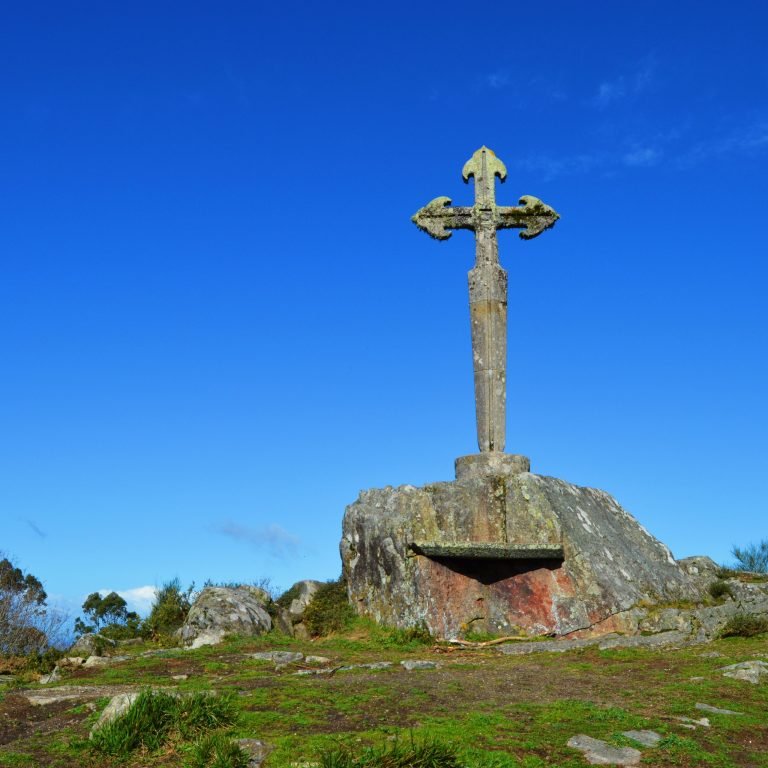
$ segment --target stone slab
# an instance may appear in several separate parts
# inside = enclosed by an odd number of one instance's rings
[[[581,751],[589,763],[595,765],[605,765],[634,766],[639,764],[642,754],[639,750],[629,747],[618,748],[610,745],[604,741],[581,734],[573,737],[567,742],[567,746]]]
[[[412,542],[409,546],[414,553],[434,558],[458,558],[500,560],[563,559],[564,554],[562,546],[550,546],[526,545],[510,546],[505,544],[485,543],[448,544]]]

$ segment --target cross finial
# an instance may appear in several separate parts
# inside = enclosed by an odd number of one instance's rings
[[[437,197],[411,217],[414,223],[432,237],[441,240],[449,238],[453,229],[470,229],[476,233],[476,264],[469,274],[469,283],[478,439],[481,452],[503,451],[505,446],[506,339],[507,274],[498,263],[497,229],[520,228],[522,239],[531,239],[555,224],[560,217],[553,209],[534,196],[520,197],[520,207],[497,206],[495,200],[495,180],[497,175],[503,183],[507,174],[505,164],[488,148],[482,145],[465,164],[462,171],[464,181],[475,178],[475,204],[471,207],[452,206],[449,197]]]

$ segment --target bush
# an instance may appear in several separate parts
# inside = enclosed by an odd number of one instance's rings
[[[182,626],[190,610],[194,588],[194,583],[185,590],[182,590],[180,581],[177,577],[163,584],[157,592],[149,615],[143,624],[143,632],[154,637],[171,634]]]
[[[768,573],[768,540],[763,539],[758,545],[750,544],[743,548],[736,546],[732,548],[731,552],[736,560],[735,567],[741,570],[757,573]]]
[[[237,719],[237,710],[233,696],[214,696],[196,692],[190,696],[175,696],[169,693],[144,689],[126,712],[94,732],[92,742],[93,748],[108,755],[126,755],[140,748],[151,751],[159,748],[176,734],[184,739],[234,723]]]
[[[304,612],[303,620],[311,636],[321,636],[340,631],[346,627],[353,618],[355,614],[348,600],[346,582],[343,578],[336,581],[327,582],[318,588]]]
[[[751,614],[736,614],[724,625],[720,632],[720,638],[733,637],[751,637],[768,632],[768,618]]]
[[[718,599],[725,597],[733,597],[733,592],[731,586],[725,581],[721,579],[717,579],[710,584],[708,588],[708,592],[713,598]]]
[[[186,768],[247,768],[250,764],[250,758],[238,745],[225,735],[214,733],[204,737],[192,747],[190,759],[185,763]]]
[[[339,748],[324,753],[321,757],[320,764],[321,768],[462,768],[456,749],[451,746],[432,741],[418,744],[411,740],[410,744],[403,746],[396,742],[390,747],[378,747],[368,748],[361,751]]]

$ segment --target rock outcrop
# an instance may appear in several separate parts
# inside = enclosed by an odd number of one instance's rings
[[[516,458],[503,456],[486,475],[461,459],[457,464],[459,480],[417,487],[405,486],[364,491],[345,512],[340,549],[351,602],[360,614],[395,627],[425,626],[437,637],[454,638],[469,628],[499,634],[566,635],[571,633],[625,631],[624,621],[637,625],[638,618],[626,613],[640,602],[655,603],[697,599],[701,590],[662,545],[607,493],[524,471]]]
[[[206,587],[200,593],[191,608],[184,624],[179,633],[182,643],[193,648],[219,643],[228,633],[249,636],[257,636],[269,631],[272,627],[272,620],[265,607],[265,601],[269,601],[269,596],[263,590],[248,586],[236,587]]]

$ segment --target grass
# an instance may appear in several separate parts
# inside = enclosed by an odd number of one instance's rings
[[[463,768],[463,764],[454,746],[433,741],[418,743],[411,738],[410,744],[395,743],[390,746],[370,747],[358,752],[346,746],[329,750],[321,754],[320,763],[321,768]]]
[[[358,619],[332,636],[304,642],[273,634],[257,638],[233,638],[222,645],[149,657],[136,656],[111,666],[65,673],[63,685],[99,686],[113,683],[161,686],[167,709],[156,698],[147,704],[149,724],[136,715],[132,726],[116,737],[114,751],[96,751],[86,736],[97,714],[77,700],[61,706],[14,709],[18,691],[10,692],[0,706],[0,724],[28,717],[27,729],[0,747],[0,766],[107,768],[238,768],[234,737],[257,738],[275,747],[263,768],[280,768],[327,759],[369,760],[413,746],[436,745],[456,757],[464,768],[584,768],[583,756],[566,746],[568,738],[580,732],[625,747],[624,730],[650,728],[664,737],[656,749],[643,749],[643,766],[768,767],[768,685],[757,686],[722,677],[719,668],[767,653],[766,637],[729,637],[707,645],[664,651],[588,648],[562,654],[504,656],[491,648],[476,650],[437,648],[426,637],[392,632]],[[394,666],[377,672],[364,670],[306,677],[295,675],[302,662],[277,670],[274,665],[253,662],[246,654],[268,649],[288,649],[330,658],[329,667],[386,660]],[[701,717],[696,701],[743,712],[741,717],[711,716],[711,728],[686,731],[674,717]],[[197,709],[222,698],[230,702],[229,714],[181,717],[174,711],[184,701],[198,701]],[[407,657],[438,660],[440,669],[408,673],[398,663]],[[172,675],[188,672],[189,680],[173,681]]]
[[[105,725],[92,735],[92,744],[94,749],[103,753],[123,757],[138,749],[151,752],[158,749],[174,737],[185,740],[205,732],[231,725],[237,720],[238,712],[232,697],[200,693],[184,696],[144,689],[126,712]]]

